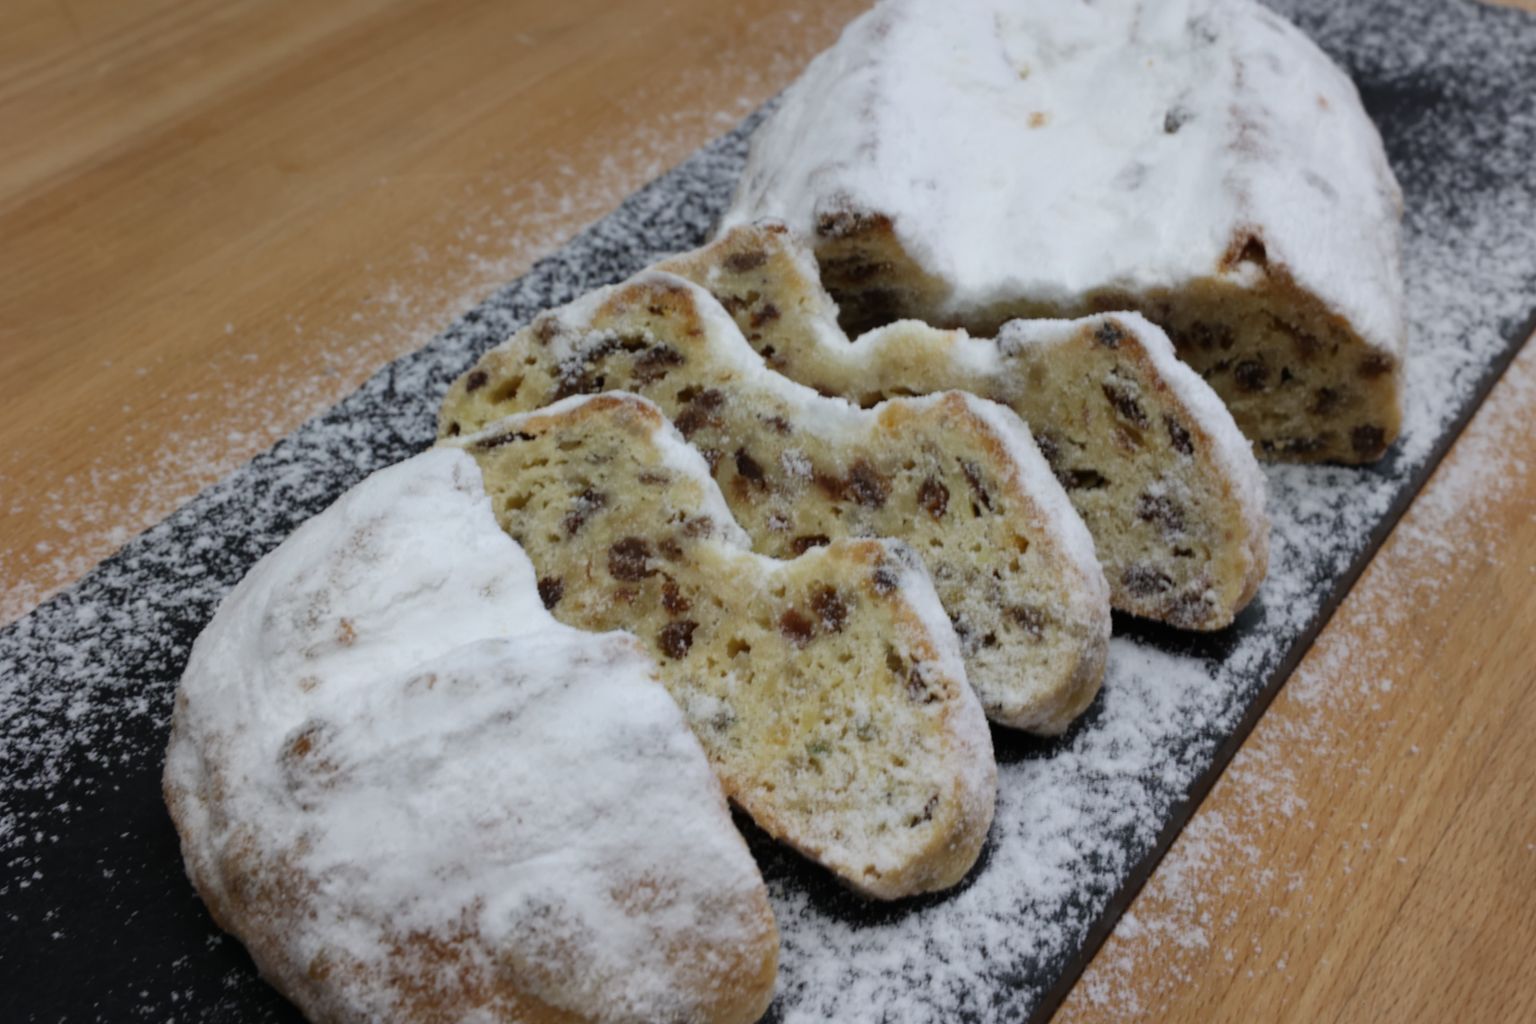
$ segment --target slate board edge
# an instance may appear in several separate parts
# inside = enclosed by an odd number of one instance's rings
[[[1066,962],[1066,966],[1044,992],[1028,1019],[1031,1024],[1045,1024],[1056,1012],[1074,986],[1244,743],[1376,554],[1522,349],[1536,334],[1536,311],[1520,324],[1499,357],[1493,361],[1423,463],[1414,471],[1372,530],[1355,560],[1338,576],[1312,622],[1301,631],[1243,713],[1237,725],[1217,747],[1209,767],[1197,777],[1185,797],[1175,805],[1149,853],[1130,870],[1122,887],[1110,898],[1099,918],[1086,930],[1082,944]]]

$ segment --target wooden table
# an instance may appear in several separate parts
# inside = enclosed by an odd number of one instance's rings
[[[654,0],[535,2],[120,0],[12,0],[0,9],[0,622],[13,618],[357,384],[378,365],[421,344],[436,327],[779,90],[864,2]],[[1536,783],[1528,748],[1536,729],[1536,479],[1522,460],[1536,412],[1536,346],[1522,355],[1390,539],[1060,1011],[1064,1022],[1141,1019],[1536,1020]]]

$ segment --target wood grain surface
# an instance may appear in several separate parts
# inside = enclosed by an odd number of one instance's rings
[[[358,384],[379,365],[422,344],[435,329],[776,93],[862,6],[862,0],[817,3],[565,0],[558,4],[493,0],[271,0],[261,3],[214,0],[13,0],[0,6],[0,478],[0,622],[10,620]]]
[[[1056,1015],[1059,1024],[1132,1020],[1357,1021],[1536,1021],[1536,776],[1528,753],[1536,723],[1536,465],[1527,465],[1536,411],[1536,345],[1528,343],[1358,582]]]
[[[15,617],[368,376],[777,91],[865,2],[797,2],[434,0],[232,3],[221,0],[14,0],[0,7],[0,508],[0,623]],[[1525,748],[1536,729],[1536,480],[1521,461],[1536,420],[1536,349],[1525,352],[1377,558],[1064,1006],[1059,1019],[1536,1020],[1536,780]]]

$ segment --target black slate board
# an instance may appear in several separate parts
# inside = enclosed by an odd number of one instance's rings
[[[1389,458],[1369,469],[1270,467],[1274,570],[1257,603],[1225,634],[1196,639],[1121,620],[1104,697],[1068,736],[1048,744],[999,733],[1000,818],[978,871],[959,892],[890,908],[864,905],[753,834],[785,936],[777,1020],[1018,1020],[1048,1016],[1531,328],[1536,283],[1536,18],[1456,0],[1290,0],[1272,5],[1294,18],[1356,77],[1406,191],[1411,337],[1408,432]],[[130,543],[73,587],[0,632],[0,987],[7,1020],[293,1021],[298,1014],[257,977],[240,946],[214,928],[183,875],[176,838],[160,800],[159,775],[171,697],[190,645],[222,595],[258,557],[361,477],[430,443],[436,401],[454,375],[534,313],[701,241],[726,200],[758,114],[651,185],[412,354]],[[1149,692],[1164,702],[1156,725],[1123,735],[1126,724],[1149,712]],[[1060,838],[1074,847],[1067,855],[1041,844]],[[1061,868],[1047,880],[1029,866]]]

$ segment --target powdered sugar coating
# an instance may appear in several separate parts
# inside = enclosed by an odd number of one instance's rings
[[[227,598],[195,646],[181,685],[164,779],[190,870],[213,910],[245,940],[258,962],[311,1016],[355,1020],[411,1016],[420,990],[440,987],[445,942],[476,990],[504,986],[603,1021],[692,1018],[744,951],[772,944],[773,931],[757,871],[736,833],[702,751],[631,638],[568,630],[543,611],[528,558],[497,527],[474,460],[458,450],[434,450],[366,479],[259,562]],[[476,1013],[518,1005],[491,998]]]
[[[1536,279],[1536,184],[1529,172],[1536,145],[1536,116],[1521,85],[1536,79],[1536,18],[1463,0],[1274,0],[1357,77],[1408,194],[1405,255],[1410,330],[1402,440],[1391,457],[1366,471],[1317,466],[1267,466],[1274,537],[1271,571],[1258,603],[1223,637],[1198,642],[1153,632],[1114,641],[1104,697],[1073,735],[1039,746],[1001,735],[1001,795],[994,835],[969,894],[875,916],[767,843],[758,847],[786,939],[776,1019],[812,1019],[823,1006],[847,1011],[840,1021],[1016,1021],[1046,1012],[1144,861],[1180,819],[1179,803],[1209,777],[1240,726],[1385,528],[1530,319]],[[704,241],[740,170],[755,118],[647,188],[417,352],[382,371],[358,392],[149,531],[71,589],[0,632],[0,849],[8,876],[0,881],[0,915],[20,941],[1,945],[17,1013],[100,1020],[293,1021],[293,1014],[196,908],[173,848],[154,839],[169,830],[158,801],[159,757],[172,692],[191,642],[219,599],[260,555],[365,474],[430,444],[441,391],[479,355],[539,312]],[[63,965],[78,965],[82,945],[123,970],[74,975],[67,996],[52,982]],[[1164,654],[1139,666],[1126,655],[1151,646]],[[1020,856],[997,861],[994,853],[1022,841]],[[821,986],[847,986],[846,998]]]
[[[943,284],[939,320],[1023,298],[1066,305],[1088,291],[1122,289],[1139,293],[1222,275],[1239,282],[1252,270],[1230,258],[1249,232],[1262,237],[1269,263],[1278,264],[1377,347],[1397,353],[1404,337],[1397,229],[1402,200],[1379,139],[1350,80],[1294,26],[1252,0],[1034,0],[886,0],[850,25],[837,45],[814,60],[758,134],[725,226],[776,216],[809,238],[822,214],[848,208],[887,214],[904,249]]]

